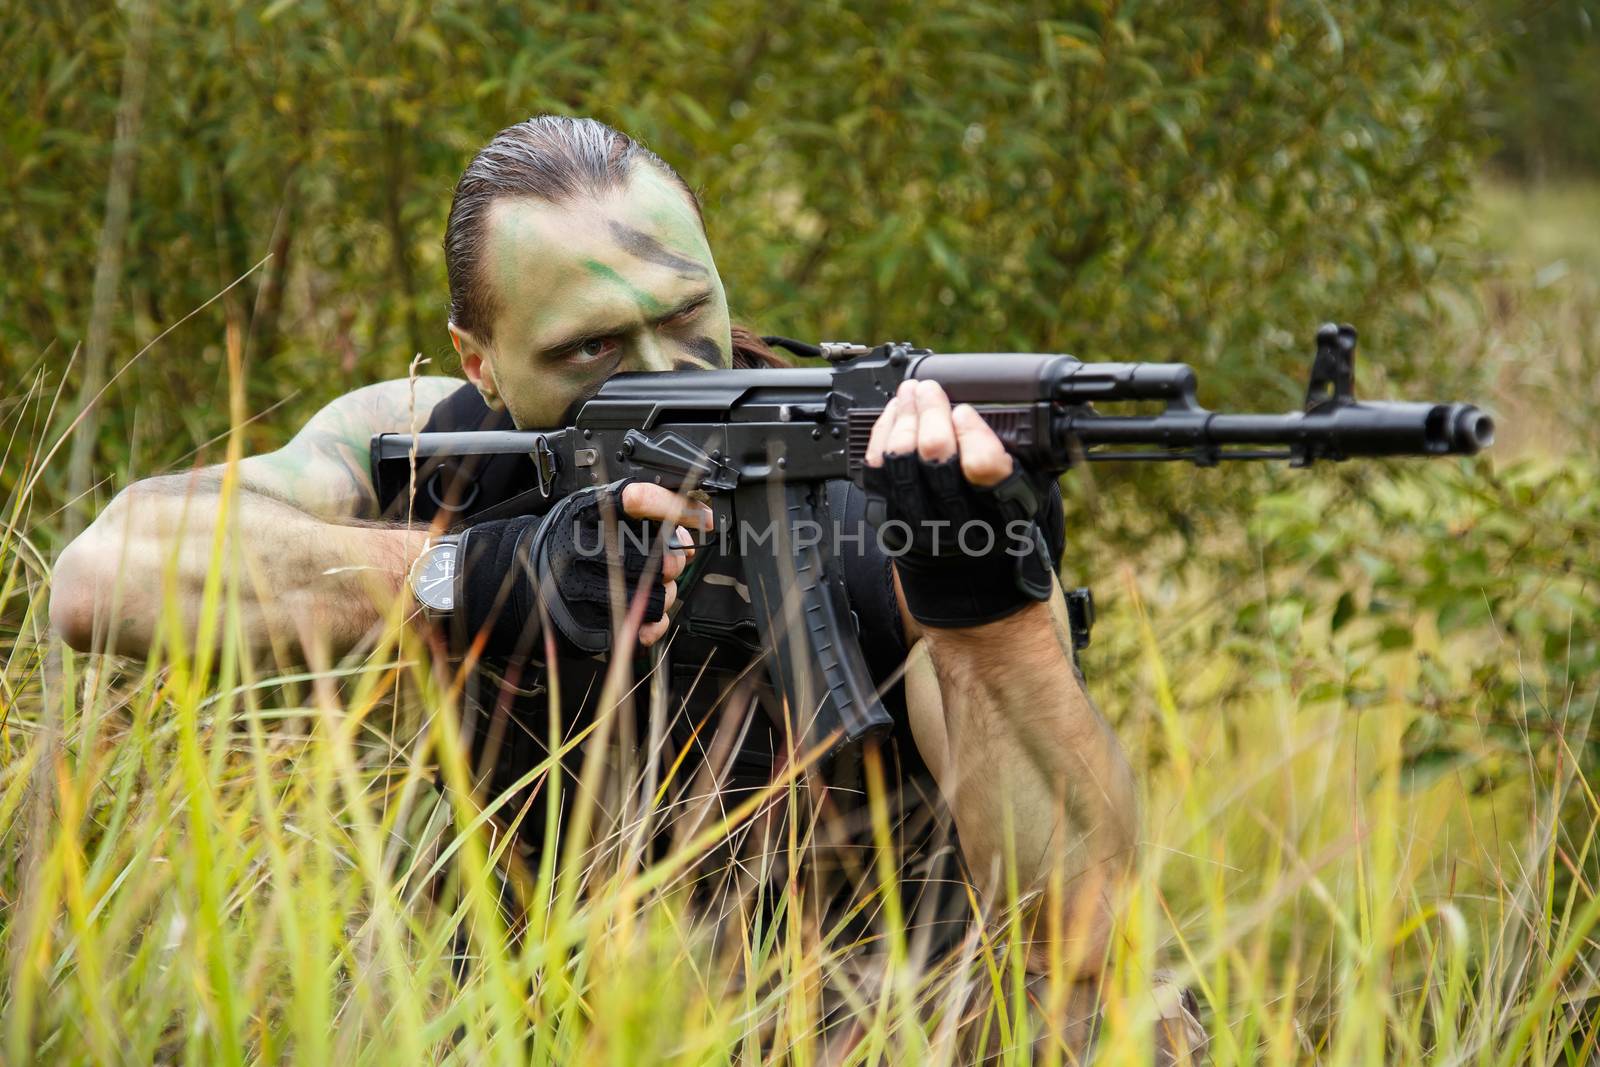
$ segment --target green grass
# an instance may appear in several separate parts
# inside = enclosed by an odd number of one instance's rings
[[[1141,777],[1144,826],[1140,865],[1109,963],[1100,1063],[1148,1062],[1151,971],[1171,966],[1199,996],[1216,1063],[1579,1063],[1594,1060],[1600,1032],[1594,713],[1600,482],[1591,445],[1600,313],[1600,190],[1530,195],[1489,187],[1480,224],[1505,250],[1476,299],[1440,308],[1443,335],[1489,372],[1508,432],[1492,459],[1351,471],[1201,473],[1256,499],[1249,522],[1129,559],[1084,531],[1075,543],[1092,568],[1103,614],[1085,664],[1092,693],[1115,723]],[[6,1063],[831,1062],[818,1023],[824,1001],[843,1000],[861,1033],[842,1062],[961,1062],[964,1040],[1024,1063],[1029,1013],[998,1009],[957,1023],[952,1010],[974,989],[1012,989],[1016,929],[1000,920],[943,969],[921,966],[886,905],[866,957],[783,900],[771,930],[748,899],[723,938],[687,904],[694,863],[752,813],[714,810],[695,828],[659,806],[629,759],[585,762],[588,823],[509,881],[527,932],[512,939],[497,903],[508,838],[488,820],[548,819],[558,780],[528,768],[542,788],[524,810],[464,801],[467,769],[453,725],[452,684],[398,628],[364,659],[321,672],[256,673],[230,641],[209,649],[172,626],[150,663],[78,657],[47,638],[48,544],[55,504],[22,491],[51,442],[28,429],[49,397],[9,406],[4,483],[11,491],[0,536],[0,1044]],[[650,827],[676,818],[682,845],[655,863],[634,847]],[[781,779],[764,800],[805,810],[804,791]],[[238,588],[220,559],[213,590],[224,611]],[[801,818],[783,848],[798,859],[812,846]],[[878,856],[879,881],[895,878],[896,856]],[[446,800],[433,786],[438,770],[456,787]]]

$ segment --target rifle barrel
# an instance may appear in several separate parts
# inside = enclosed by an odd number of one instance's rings
[[[1119,416],[1072,410],[1057,417],[1053,429],[1057,443],[1066,444],[1075,438],[1081,447],[1139,445],[1172,450],[1218,450],[1217,458],[1278,458],[1283,452],[1252,453],[1223,451],[1231,447],[1287,446],[1311,459],[1331,459],[1357,456],[1474,454],[1494,441],[1494,425],[1491,416],[1472,405],[1395,402],[1341,404],[1317,410],[1276,415],[1214,413],[1201,408],[1177,409],[1150,416]]]

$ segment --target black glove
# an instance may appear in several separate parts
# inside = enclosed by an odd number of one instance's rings
[[[567,655],[590,656],[605,652],[611,644],[612,624],[609,569],[613,559],[619,560],[628,605],[649,571],[644,618],[647,623],[662,617],[665,601],[660,524],[627,518],[622,512],[621,495],[630,478],[569,494],[544,516],[525,516],[482,523],[468,528],[461,540],[457,584],[457,614],[466,642],[487,632],[484,654],[497,658],[542,658],[543,644],[539,636],[541,602],[553,625],[560,650]]]
[[[936,463],[912,454],[884,454],[882,467],[865,467],[863,482],[868,498],[866,516],[877,527],[879,542],[896,562],[908,608],[917,621],[935,628],[969,627],[1001,619],[1051,595],[1053,566],[1038,521],[1042,501],[1055,499],[1019,468],[995,486],[977,487],[965,480],[958,455]]]

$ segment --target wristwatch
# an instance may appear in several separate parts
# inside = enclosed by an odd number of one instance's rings
[[[408,580],[413,594],[424,615],[429,618],[448,617],[455,607],[455,590],[460,537],[456,535],[448,535],[429,540],[411,567]]]

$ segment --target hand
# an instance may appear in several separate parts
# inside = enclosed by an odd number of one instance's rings
[[[462,539],[458,603],[468,638],[486,632],[486,653],[514,657],[538,656],[543,644],[535,639],[541,608],[550,618],[558,643],[567,654],[594,655],[607,651],[612,644],[611,566],[620,565],[624,598],[623,633],[633,632],[641,645],[652,645],[667,632],[667,611],[676,600],[676,580],[694,554],[687,527],[710,529],[711,510],[656,485],[625,480],[572,493],[544,516],[528,516],[471,526]],[[672,531],[670,544],[661,533],[670,523]]]
[[[665,551],[660,570],[664,596],[660,615],[640,627],[638,640],[641,645],[649,647],[665,635],[668,625],[666,613],[676,601],[676,580],[696,555],[689,528],[705,532],[712,530],[712,511],[708,506],[688,499],[659,485],[635,481],[625,485],[621,497],[625,517],[660,524],[673,523],[675,536]]]
[[[987,487],[997,485],[1013,472],[1015,463],[991,428],[968,403],[952,408],[948,398],[936,381],[907,381],[902,382],[896,396],[892,398],[873,426],[865,456],[868,467],[882,467],[885,455],[916,455],[928,462],[942,462],[958,455],[962,474],[972,486]]]
[[[937,382],[904,382],[873,427],[866,455],[864,486],[868,494],[868,516],[895,561],[910,613],[922,624],[937,627],[973,627],[1011,615],[1029,603],[1048,599],[1052,588],[1048,555],[1034,520],[1044,494],[1014,462],[992,430],[969,404],[953,408]]]

